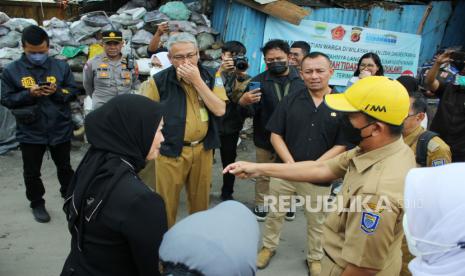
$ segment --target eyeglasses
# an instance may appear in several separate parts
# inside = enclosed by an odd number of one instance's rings
[[[174,55],[172,58],[177,61],[181,61],[185,59],[191,60],[196,57],[197,57],[197,52],[193,53],[191,53],[184,56],[185,55]]]

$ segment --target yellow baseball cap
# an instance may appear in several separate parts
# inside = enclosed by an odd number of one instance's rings
[[[325,96],[325,103],[332,109],[344,112],[362,112],[380,121],[393,125],[400,126],[408,115],[409,108],[410,104],[408,92],[400,82],[381,76],[370,76],[362,79],[356,82],[343,93],[339,94],[329,94]]]

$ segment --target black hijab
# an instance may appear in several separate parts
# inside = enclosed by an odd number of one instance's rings
[[[91,146],[78,167],[68,190],[68,196],[64,205],[64,210],[67,215],[70,232],[76,232],[78,249],[82,251],[82,238],[85,228],[85,221],[89,222],[97,217],[98,213],[106,203],[106,199],[120,179],[127,174],[135,174],[145,167],[145,161],[151,147],[155,134],[163,115],[163,109],[161,105],[145,97],[138,95],[122,95],[114,98],[87,116],[85,120],[86,135]]]

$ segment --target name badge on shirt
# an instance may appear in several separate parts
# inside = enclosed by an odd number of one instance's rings
[[[202,122],[208,122],[208,113],[206,108],[205,107],[201,107],[200,110],[200,118]]]

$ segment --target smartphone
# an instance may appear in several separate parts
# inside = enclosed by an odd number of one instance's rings
[[[250,82],[249,85],[249,91],[257,89],[260,89],[261,87],[261,83],[259,82]],[[259,93],[261,92],[256,92]]]
[[[38,85],[41,86],[51,86],[51,82],[39,82]]]

